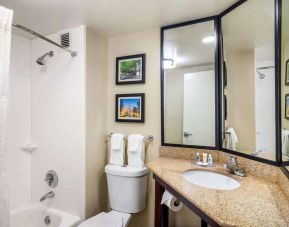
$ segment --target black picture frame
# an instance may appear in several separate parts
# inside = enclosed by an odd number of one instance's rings
[[[289,100],[289,94],[286,94],[285,97],[285,108],[284,115],[285,119],[289,120],[289,112],[288,107],[289,109],[289,102],[288,104]]]
[[[116,94],[115,99],[115,121],[118,122],[127,122],[140,123],[144,123],[145,121],[145,94],[143,93],[132,93],[130,94]],[[139,117],[132,116],[128,117],[121,116],[121,100],[129,100],[131,101],[126,103],[133,103],[128,105],[133,105],[134,102],[138,102],[136,101],[139,100],[139,110],[127,110],[131,112],[132,111],[139,112]]]
[[[286,64],[285,69],[285,85],[288,86],[289,86],[289,59],[288,59],[285,64]]]
[[[146,55],[144,54],[136,54],[138,55],[133,55],[118,57],[116,59],[116,77],[115,84],[118,85],[137,84],[141,84],[145,83],[145,73]],[[137,69],[133,70],[136,72],[130,72],[130,75],[126,75],[127,78],[120,78],[122,77],[120,67],[122,62],[127,61],[133,61],[131,60],[135,59],[139,60],[141,65],[137,67]],[[140,78],[130,78],[128,77],[137,77],[137,75],[136,75],[138,70],[140,70]]]

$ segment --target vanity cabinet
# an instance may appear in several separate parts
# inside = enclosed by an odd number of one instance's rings
[[[188,208],[202,219],[201,223],[202,227],[207,225],[214,226],[236,226],[240,227],[257,226],[288,226],[289,222],[289,198],[285,192],[280,186],[280,182],[276,182],[276,177],[279,171],[278,167],[273,167],[266,164],[260,163],[250,160],[247,161],[251,169],[246,177],[242,177],[228,174],[223,168],[222,161],[213,167],[200,167],[192,164],[191,160],[165,157],[160,157],[148,163],[148,167],[153,173],[153,178],[155,181],[155,227],[161,227],[168,226],[168,208],[164,205],[160,205],[162,195],[166,189]],[[238,189],[220,189],[216,187],[208,186],[201,186],[192,182],[184,177],[184,173],[190,171],[209,171],[229,177],[239,182]],[[202,178],[203,183],[209,183],[207,177]],[[261,171],[257,174],[253,171]],[[195,226],[200,226],[195,223]]]
[[[201,219],[201,227],[207,227],[209,223],[210,227],[217,227],[221,226],[217,223],[211,218],[201,210],[171,187],[169,185],[156,175],[154,173],[153,178],[155,181],[155,227],[169,227],[169,208],[165,205],[161,205],[161,201],[163,193],[164,193],[166,189],[168,191],[173,195],[193,212],[198,215]]]

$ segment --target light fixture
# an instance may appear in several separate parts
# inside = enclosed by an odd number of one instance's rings
[[[164,59],[163,62],[163,67],[164,69],[168,69],[175,68],[175,63],[173,59]]]
[[[206,36],[208,37],[204,37],[202,40],[203,43],[211,43],[215,41],[215,37],[213,36]]]

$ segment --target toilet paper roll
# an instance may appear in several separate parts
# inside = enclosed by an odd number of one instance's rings
[[[162,197],[161,204],[165,204],[170,209],[175,212],[177,212],[181,210],[183,206],[183,203],[181,202],[170,193],[167,191],[165,191]]]

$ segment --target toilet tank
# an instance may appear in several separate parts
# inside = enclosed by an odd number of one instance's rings
[[[124,167],[116,165],[107,165],[105,168],[105,172],[107,176],[108,188],[110,205],[111,209],[122,212],[127,213],[137,213],[143,210],[146,206],[147,182],[147,176],[149,172],[147,168],[141,168],[127,167],[129,166]]]

